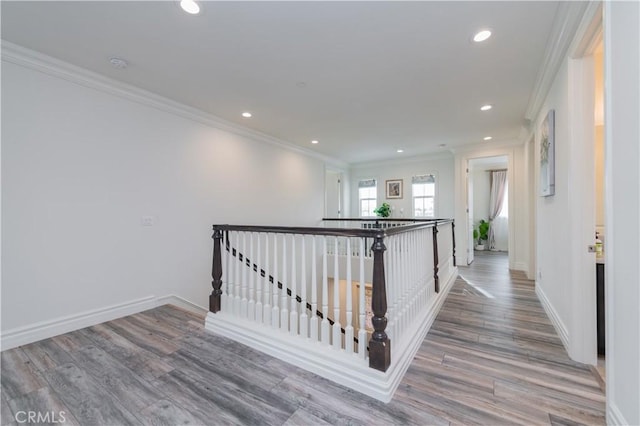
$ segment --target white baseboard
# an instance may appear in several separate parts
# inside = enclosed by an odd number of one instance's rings
[[[457,268],[451,268],[451,275],[443,286],[432,307],[421,321],[415,321],[416,326],[415,337],[396,349],[392,340],[392,365],[385,373],[369,368],[368,361],[360,358],[356,355],[351,356],[327,346],[274,329],[267,325],[262,325],[221,312],[207,314],[205,329],[251,347],[330,380],[384,402],[390,401],[423,341],[457,276]]]
[[[607,404],[606,419],[606,425],[630,425],[631,423],[627,421],[616,405],[611,403]]]
[[[156,306],[156,299],[153,295],[140,299],[116,305],[109,306],[68,316],[13,329],[2,333],[1,342],[2,351],[4,350],[27,344],[104,322],[150,309]]]
[[[568,354],[569,352],[569,335],[567,327],[565,326],[557,312],[546,296],[544,292],[536,281],[535,292],[545,311],[549,317]]]
[[[9,349],[59,335],[119,318],[134,314],[166,304],[172,304],[184,309],[204,316],[206,309],[175,295],[168,295],[160,297],[150,296],[116,305],[109,306],[64,317],[12,329],[2,333],[0,344],[1,350]]]
[[[205,316],[209,310],[206,308],[198,305],[179,296],[175,295],[168,295],[166,296],[158,297],[156,306],[161,306],[166,304],[170,304],[199,315]]]

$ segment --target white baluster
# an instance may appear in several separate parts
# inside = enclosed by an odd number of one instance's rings
[[[412,283],[411,297],[412,301],[412,311],[411,315],[412,321],[416,318],[418,310],[418,301],[417,297],[418,293],[420,277],[419,278],[420,270],[420,262],[418,257],[419,251],[418,241],[417,239],[418,235],[418,231],[413,231],[411,232],[413,243],[413,250],[414,254],[413,259],[414,265],[413,272],[414,270],[414,275]]]
[[[222,276],[222,284],[221,288],[222,292],[221,297],[221,312],[229,312],[228,307],[228,295],[229,279],[229,275],[227,267],[228,258],[226,250],[226,246],[227,238],[223,230],[223,237],[221,241],[221,254]]]
[[[345,338],[345,348],[348,354],[352,354],[354,349],[354,329],[352,324],[353,308],[353,297],[352,292],[353,288],[352,281],[352,268],[351,261],[352,257],[351,244],[351,238],[346,238],[346,315]]]
[[[328,300],[329,298],[328,293],[327,250],[327,237],[322,235],[323,245],[323,266],[322,289],[322,310],[323,318],[321,324],[321,338],[323,344],[330,345],[330,337],[328,315],[329,311],[328,304]]]
[[[429,298],[429,290],[428,286],[429,278],[429,270],[428,266],[429,262],[429,252],[428,247],[429,243],[428,236],[428,228],[422,230],[422,235],[421,239],[422,249],[423,279],[422,285],[423,291],[423,305],[426,309]]]
[[[261,254],[261,234],[257,232],[256,236],[257,240],[257,244],[256,251],[257,252],[255,261],[256,267],[256,277],[255,282],[256,288],[255,319],[257,322],[262,323],[263,319],[263,303],[262,286],[261,267],[262,263]]]
[[[246,264],[247,262],[247,243],[246,232],[242,232],[242,288],[241,311],[241,317],[246,319],[247,315],[248,301],[247,295],[248,281],[248,277],[247,273],[248,268]]]
[[[404,329],[405,298],[404,291],[405,285],[407,278],[407,269],[408,265],[407,261],[408,251],[406,244],[406,234],[399,234],[400,256],[399,261],[400,259],[401,269],[400,267],[401,276],[398,288],[398,311],[397,316],[398,320],[397,325],[398,330],[397,339],[401,336]]]
[[[406,317],[407,325],[410,324],[413,318],[413,299],[412,301],[413,291],[414,279],[416,267],[414,260],[414,249],[413,232],[408,232],[407,237],[409,245],[409,277],[407,291],[407,315]]]
[[[307,292],[306,269],[307,258],[306,255],[306,236],[302,234],[301,245],[301,267],[300,288],[301,298],[300,309],[301,313],[300,318],[300,335],[305,338],[309,337],[308,336],[308,325],[307,302]]]
[[[297,335],[298,331],[297,291],[297,273],[296,266],[297,262],[296,251],[296,235],[292,233],[291,238],[292,243],[291,248],[291,299],[290,326],[290,335]]]
[[[253,270],[253,266],[256,262],[255,253],[254,234],[252,231],[249,235],[249,255],[248,262],[249,260],[248,272],[249,276],[248,301],[248,319],[251,321],[255,321],[255,291],[256,275]]]
[[[282,243],[282,287],[281,300],[280,323],[280,329],[284,331],[289,331],[289,321],[288,300],[288,296],[287,291],[289,284],[287,278],[287,253],[286,234],[283,234]]]
[[[229,312],[235,315],[237,314],[236,307],[236,303],[235,298],[237,291],[236,287],[238,282],[237,269],[237,259],[234,255],[234,250],[237,245],[236,238],[236,232],[230,230],[228,233],[229,242],[230,246],[228,254],[228,270],[230,274],[229,281],[229,297],[228,302]]]
[[[263,323],[266,325],[271,325],[271,313],[270,295],[271,297],[269,282],[270,273],[269,256],[269,233],[265,233],[265,248],[264,265],[265,274],[263,282],[264,296],[263,319]]]
[[[272,315],[272,328],[279,328],[280,311],[279,308],[279,289],[278,284],[279,280],[278,265],[278,234],[274,234],[273,237],[274,242],[273,247],[273,297],[272,304],[273,302]]]
[[[340,312],[341,308],[340,303],[340,291],[339,268],[339,259],[338,250],[336,250],[334,256],[334,276],[333,280],[334,284],[333,289],[333,312],[334,319],[333,329],[332,344],[335,349],[341,349],[342,345],[341,327],[340,318]],[[335,237],[335,246],[338,247],[339,243],[338,237]]]
[[[412,233],[408,232],[406,235],[408,247],[408,273],[409,275],[405,292],[406,301],[405,302],[405,331],[411,322],[411,291],[413,283],[413,275],[415,266],[413,260],[413,248]]]
[[[359,261],[359,275],[360,279],[359,296],[359,320],[358,343],[358,355],[360,359],[365,359],[367,353],[366,348],[367,343],[366,320],[366,310],[367,308],[365,302],[365,269],[364,265],[365,251],[366,250],[364,238],[360,238]]]
[[[406,329],[409,321],[409,281],[411,278],[411,274],[410,276],[412,266],[411,263],[411,242],[409,239],[409,233],[406,232],[401,234],[404,241],[404,266],[404,278],[402,281],[402,330],[399,336],[402,336]]]
[[[389,255],[389,273],[390,281],[386,283],[386,287],[388,299],[388,305],[387,315],[388,319],[387,332],[388,336],[391,341],[395,341],[395,335],[397,304],[397,296],[398,274],[397,257],[398,253],[397,244],[397,234],[388,238],[387,243],[387,247]]]
[[[234,313],[237,317],[241,315],[241,289],[242,281],[240,271],[241,264],[240,243],[240,232],[235,232],[236,238],[236,245],[235,243],[236,250],[235,273],[235,277],[236,283],[235,288],[234,309]]]
[[[318,322],[317,311],[318,307],[317,298],[317,277],[316,256],[317,252],[316,247],[317,243],[315,234],[312,237],[312,256],[311,265],[312,269],[311,276],[311,308],[310,331],[310,337],[313,342],[316,342],[318,339]]]

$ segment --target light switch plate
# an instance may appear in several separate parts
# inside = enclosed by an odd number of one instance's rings
[[[144,226],[153,226],[155,222],[155,218],[152,216],[142,216],[141,221],[141,225]]]

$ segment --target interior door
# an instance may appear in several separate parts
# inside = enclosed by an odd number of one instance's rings
[[[330,218],[337,218],[342,217],[342,173],[330,170],[326,170],[325,179],[325,217]]]

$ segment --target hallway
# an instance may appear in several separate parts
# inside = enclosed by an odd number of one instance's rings
[[[476,252],[474,263],[468,267],[459,267],[459,276],[435,322],[396,394],[396,399],[419,401],[419,405],[427,405],[435,413],[452,422],[467,424],[473,423],[490,424],[504,423],[543,424],[604,424],[605,396],[590,367],[571,361],[535,294],[533,282],[525,278],[524,273],[508,270],[508,257],[506,253],[492,252]]]
[[[525,279],[520,272],[508,272],[506,255],[497,253],[481,253],[471,267],[460,267],[460,275],[434,324],[391,402],[384,404],[244,346],[202,330],[203,318],[169,305],[2,352],[2,425],[17,424],[15,415],[21,411],[65,412],[66,424],[99,425],[138,424],[258,424],[281,425],[363,424],[371,425],[406,424],[424,425],[429,424],[604,424],[604,395],[589,368],[569,359],[536,297],[532,282]]]

